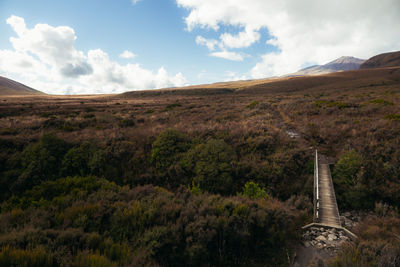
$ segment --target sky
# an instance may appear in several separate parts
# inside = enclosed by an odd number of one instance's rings
[[[34,88],[50,94],[85,94],[118,93],[128,91],[160,88],[245,79],[256,79],[284,75],[315,64],[324,64],[342,56],[351,56],[366,59],[380,53],[400,50],[400,0],[236,0],[83,0],[0,0],[0,75],[16,80]]]

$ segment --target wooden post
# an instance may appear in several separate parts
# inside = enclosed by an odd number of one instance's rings
[[[315,150],[315,154],[314,171],[314,204],[314,222],[318,223],[319,221],[319,189],[318,185],[319,181],[319,177],[318,160],[318,154],[317,150]]]

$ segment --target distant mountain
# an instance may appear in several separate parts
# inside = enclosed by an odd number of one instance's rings
[[[287,75],[285,76],[297,76],[314,75],[331,73],[341,71],[346,71],[359,69],[360,66],[365,60],[353,57],[348,56],[344,56],[339,58],[324,65],[316,65],[305,68],[298,71],[298,72]]]
[[[374,68],[389,67],[400,66],[400,51],[396,51],[398,52],[393,52],[380,54],[373,57],[369,59],[362,64],[361,63],[360,69],[367,69]]]
[[[40,95],[44,94],[44,93],[24,85],[20,83],[10,79],[0,76],[0,95]]]

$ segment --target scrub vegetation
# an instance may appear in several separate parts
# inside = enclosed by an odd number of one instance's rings
[[[330,264],[337,266],[362,266],[368,263],[379,267],[399,259],[400,155],[400,105],[400,69],[392,69],[375,76],[368,73],[355,79],[340,79],[334,75],[317,78],[323,81],[316,87],[307,77],[288,79],[276,83],[256,84],[245,88],[172,90],[130,93],[116,96],[74,97],[41,96],[27,97],[2,97],[0,103],[0,266],[286,266],[293,257],[296,246],[301,240],[301,227],[312,220],[313,153],[315,148],[335,162],[332,173],[340,211],[366,211],[370,214],[356,231],[360,238],[354,246],[345,248]]]

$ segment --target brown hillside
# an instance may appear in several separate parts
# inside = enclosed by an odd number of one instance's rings
[[[0,95],[40,95],[44,94],[44,93],[24,85],[20,83],[4,77],[0,76]]]
[[[395,83],[399,83],[400,79],[400,67],[391,67],[393,68],[371,69],[367,69],[351,71],[347,71],[314,76],[290,77],[243,81],[220,83],[205,85],[192,86],[177,88],[171,88],[156,90],[126,92],[119,96],[130,98],[131,97],[173,95],[211,95],[243,93],[258,94],[273,94],[297,92],[305,91],[310,92],[319,92],[332,90],[337,91],[339,90],[344,92],[358,88],[365,88],[382,85],[389,85]]]
[[[385,67],[389,67],[400,66],[400,51],[396,51],[398,52],[393,52],[381,54],[373,57],[364,62],[360,67],[360,69],[380,68]]]

